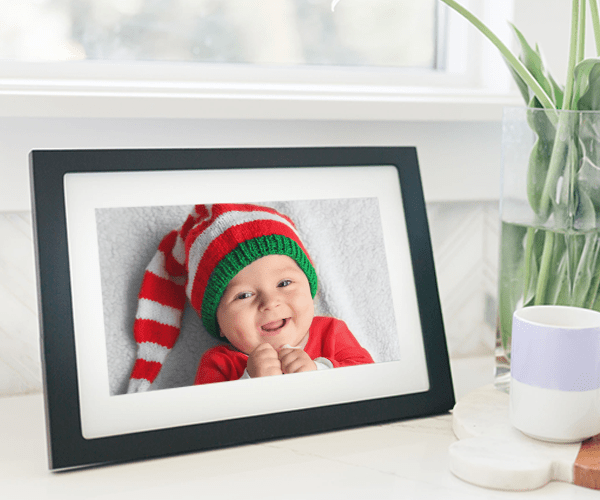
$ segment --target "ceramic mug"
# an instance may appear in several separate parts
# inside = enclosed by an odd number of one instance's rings
[[[600,312],[576,307],[564,306],[531,306],[516,310],[513,316],[511,358],[510,409],[510,422],[518,429],[531,437],[553,442],[576,442],[600,434]]]

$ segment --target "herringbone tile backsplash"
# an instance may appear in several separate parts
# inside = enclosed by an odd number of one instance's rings
[[[428,205],[428,215],[440,297],[449,349],[451,357],[461,357],[487,354],[493,352],[495,339],[498,253],[499,247],[499,217],[498,204],[494,202],[472,203],[438,203]]]
[[[0,395],[9,395],[41,391],[41,367],[37,315],[37,303],[31,218],[28,213],[0,214]]]
[[[450,203],[430,203],[427,207],[441,303],[449,349],[451,357],[479,356],[493,352],[494,341],[496,284],[499,237],[498,206],[496,202],[454,202]],[[0,396],[37,392],[42,388],[32,230],[30,213],[0,213]]]

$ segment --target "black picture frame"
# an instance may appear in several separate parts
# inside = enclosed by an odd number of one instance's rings
[[[450,410],[455,402],[425,206],[415,147],[341,147],[301,148],[60,150],[32,151],[30,155],[33,224],[38,284],[38,293],[44,391],[50,469],[56,470],[150,458],[354,427],[444,413]],[[113,172],[183,171],[244,169],[368,167],[382,165],[395,167],[398,175],[422,338],[429,389],[420,392],[243,417],[86,439],[82,433],[80,387],[78,379],[72,299],[72,283],[65,203],[65,175]]]

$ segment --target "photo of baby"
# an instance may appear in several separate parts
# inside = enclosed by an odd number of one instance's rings
[[[187,207],[96,208],[110,387],[112,395],[320,370],[396,360],[400,357],[377,199],[317,200],[252,204],[218,204]]]

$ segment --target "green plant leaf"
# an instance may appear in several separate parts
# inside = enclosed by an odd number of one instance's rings
[[[582,165],[578,177],[578,181],[579,189],[585,193],[591,200],[595,207],[600,207],[600,167],[594,163],[587,157],[582,160]]]
[[[523,243],[528,231],[534,232],[533,228],[528,229],[522,226],[503,223],[502,228],[499,272],[498,309],[498,327],[500,331],[503,345],[506,352],[510,352],[512,324],[512,316],[522,296],[522,286],[525,272],[524,259],[524,248]]]
[[[579,141],[581,152],[581,166],[578,173],[577,182],[580,190],[585,192],[590,198],[595,207],[598,214],[600,214],[600,116],[585,113],[582,117],[579,128]]]
[[[598,252],[598,245],[595,233],[588,233],[585,237],[585,241],[575,274],[572,296],[572,305],[582,308],[585,304],[592,281],[595,274],[595,269]]]
[[[582,149],[582,157],[587,158],[595,166],[600,166],[600,113],[583,113],[581,116],[578,136],[580,141],[580,145]]]
[[[536,252],[532,252],[525,257],[528,261],[529,265],[528,266],[529,271],[525,283],[525,292],[523,298],[523,306],[527,306],[535,304],[535,298],[537,279],[539,274],[538,263],[539,257]]]
[[[560,101],[562,105],[562,91],[553,79],[549,75],[542,58],[539,49],[535,50],[531,47],[521,32],[511,23],[511,26],[519,42],[521,50],[521,54],[519,58],[544,91],[551,99],[557,108],[558,95],[560,97]]]
[[[542,195],[548,170],[553,149],[553,145],[556,133],[556,129],[546,112],[538,108],[530,108],[527,113],[527,120],[530,127],[537,137],[529,157],[527,176],[527,194],[530,205],[536,214],[540,215],[540,207]]]
[[[550,161],[552,150],[552,142],[549,143],[538,137],[533,147],[529,157],[527,176],[527,194],[529,203],[531,207],[536,214],[540,214],[540,208],[544,185]]]
[[[531,105],[532,97],[529,87],[527,84],[514,68],[507,62],[507,66],[513,79],[525,102],[530,107],[543,107],[540,105]],[[533,96],[536,103],[539,103],[539,100]]]
[[[569,212],[568,207],[564,207],[557,203],[556,196],[564,193],[557,193],[560,179],[567,175],[564,170],[570,163],[576,163],[579,157],[573,153],[575,140],[577,136],[578,118],[578,114],[574,113],[564,112],[559,115],[556,133],[548,171],[546,176],[544,188],[540,202],[540,209],[538,214],[540,221],[545,221],[550,215],[552,209],[561,211],[556,217],[562,217],[562,222],[559,224],[565,224],[565,217]]]
[[[573,294],[577,274],[585,245],[585,235],[579,234],[572,232],[560,234],[560,236],[564,243],[564,254],[567,259],[567,275],[568,285],[564,290],[558,300],[557,304],[568,306],[575,305]]]
[[[530,105],[530,108],[527,112],[527,121],[529,126],[536,134],[540,140],[546,143],[553,143],[556,135],[556,127],[546,112],[538,108],[532,108]]]
[[[600,16],[598,4],[598,0],[589,0],[590,10],[592,21],[594,33],[596,48],[596,52],[599,57],[600,55]]]
[[[552,100],[536,80],[525,66],[497,36],[475,15],[455,0],[440,0],[466,19],[498,49],[510,67],[514,69],[527,84],[530,88],[533,94],[537,96],[543,107],[552,111],[554,119],[557,120],[556,106]]]
[[[549,281],[546,297],[546,303],[553,305],[569,305],[570,301],[569,278],[569,263],[565,245],[564,238],[556,237],[553,252],[554,261],[558,262],[555,273],[551,277]]]
[[[525,271],[523,279],[524,286],[523,297],[523,306],[527,306],[535,303],[536,295],[536,291],[539,274],[539,264],[543,250],[545,237],[545,231],[531,228],[528,231],[525,246],[525,250],[524,261]]]
[[[598,258],[596,258],[594,277],[590,286],[584,307],[589,308],[593,308],[594,304],[598,298],[598,291],[600,287],[600,262]]]
[[[575,109],[580,110],[600,110],[600,59],[586,59],[576,66],[574,72],[574,94],[573,101]]]
[[[594,229],[596,224],[596,213],[594,205],[590,198],[585,191],[581,190],[578,193],[578,200],[577,209],[575,216],[574,229],[581,231],[588,231]]]
[[[543,246],[539,262],[539,269],[536,287],[534,304],[537,305],[545,304],[546,302],[547,285],[553,274],[552,272],[553,256],[552,252],[556,235],[553,231],[546,230],[542,232],[544,240]]]
[[[563,105],[564,91],[562,87],[555,81],[551,74],[548,73],[548,77],[552,86],[554,89],[555,104],[558,109],[562,109]]]
[[[567,145],[560,185],[560,191],[556,193],[552,198],[552,202],[555,219],[555,226],[567,231],[575,228],[577,224],[589,224],[589,213],[588,206],[579,208],[580,200],[580,194],[577,188],[576,179],[580,164],[580,155],[574,131],[566,140]],[[580,216],[585,218],[580,220]],[[593,204],[591,208],[593,212]]]

